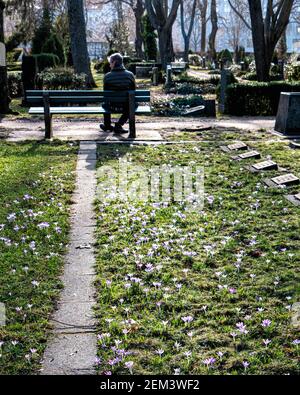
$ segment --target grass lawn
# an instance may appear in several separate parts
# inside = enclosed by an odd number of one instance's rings
[[[201,137],[189,132],[189,140],[194,139],[196,143],[152,146],[100,146],[98,167],[109,166],[117,169],[119,158],[125,158],[134,165],[142,165],[148,169],[155,165],[203,165],[205,172],[205,202],[203,210],[192,213],[186,210],[186,204],[172,201],[158,204],[154,202],[129,202],[118,200],[108,203],[96,200],[97,228],[97,276],[98,303],[96,311],[98,319],[98,373],[132,374],[232,374],[299,374],[299,335],[291,325],[291,306],[299,300],[299,262],[300,256],[299,209],[285,200],[286,190],[266,188],[261,179],[277,174],[276,172],[254,174],[244,168],[253,161],[236,162],[220,149],[216,135],[211,142],[201,142]],[[282,166],[300,175],[300,152],[289,149],[286,143],[268,141],[263,134],[256,133],[250,146],[261,151],[263,160],[270,156]],[[232,131],[218,137],[223,140],[240,139],[244,134]],[[205,132],[204,141],[215,135]],[[178,136],[174,138],[186,140],[186,136]],[[99,175],[98,183],[105,179]],[[299,191],[294,186],[291,191]]]
[[[74,184],[77,145],[56,142],[48,143],[30,143],[14,144],[1,142],[0,147],[0,269],[1,276],[0,287],[0,302],[4,303],[6,308],[6,326],[0,326],[0,374],[31,374],[36,372],[46,344],[49,315],[54,307],[56,298],[61,289],[61,283],[58,278],[62,268],[63,256],[68,239],[70,199]]]

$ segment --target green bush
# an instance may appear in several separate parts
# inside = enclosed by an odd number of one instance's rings
[[[52,33],[51,35],[42,47],[42,53],[50,53],[55,55],[58,57],[60,66],[61,65],[65,65],[65,56],[63,46],[60,40],[55,33]]]
[[[18,62],[19,59],[23,52],[23,50],[19,48],[15,49],[12,49],[14,50],[7,52],[6,56],[7,62],[7,63],[11,63]]]
[[[142,21],[143,33],[142,32],[144,47],[145,59],[148,60],[156,60],[157,56],[157,52],[158,52],[156,40],[157,39],[157,35],[154,28],[153,27],[149,18],[148,14],[146,14],[142,17]]]
[[[221,51],[218,55],[218,60],[224,62],[228,61],[232,63],[232,61],[233,61],[231,52],[227,49],[225,49]]]
[[[253,82],[246,84],[233,84],[228,86],[227,90],[226,113],[240,116],[247,115],[258,116],[256,115],[273,116],[277,115],[278,106],[281,92],[300,92],[300,83],[295,83],[274,81],[269,83],[261,82]]]
[[[288,80],[289,81],[300,81],[300,62],[297,62],[287,65],[285,71],[286,77]]]
[[[250,81],[257,81],[257,76],[256,72],[251,72],[244,74],[242,77],[242,79]],[[270,81],[278,81],[282,80],[282,78],[280,74],[275,73],[271,73],[270,76]],[[273,70],[275,71],[278,70],[274,68]]]
[[[42,18],[40,22],[37,26],[35,30],[34,35],[32,39],[32,48],[31,50],[32,54],[38,54],[42,53],[42,48],[45,43],[50,36],[51,32],[52,25],[51,21],[50,12],[48,7],[43,8],[43,14]]]
[[[9,95],[11,98],[20,97],[23,95],[22,75],[22,73],[20,72],[8,72],[8,79]]]
[[[33,55],[32,56],[34,59],[36,64],[36,68],[37,72],[41,72],[47,68],[56,67],[59,65],[59,60],[58,56],[51,53],[43,53],[39,54]]]
[[[45,70],[37,75],[38,81],[38,85],[43,89],[51,89],[55,90],[64,89],[84,89],[86,86],[86,75],[83,73],[79,74],[75,74],[73,68],[60,68],[50,68]]]

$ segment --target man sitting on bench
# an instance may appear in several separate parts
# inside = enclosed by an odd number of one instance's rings
[[[123,64],[123,56],[119,53],[115,53],[110,56],[109,60],[111,71],[104,76],[103,85],[104,91],[121,91],[136,90],[136,86],[134,74],[127,70],[125,68]],[[119,112],[122,114],[118,122],[115,123],[115,127],[112,127],[111,122],[111,113],[104,113],[104,124],[100,124],[100,128],[104,131],[113,131],[116,133],[127,133],[127,131],[123,129],[123,125],[128,121],[129,117],[129,103],[126,104],[122,103],[115,103],[111,104],[104,104],[103,108],[108,111]]]

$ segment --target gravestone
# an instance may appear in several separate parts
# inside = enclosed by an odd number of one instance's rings
[[[284,175],[273,178],[271,180],[273,183],[279,186],[288,186],[292,185],[299,184],[300,181],[298,177],[290,173],[285,175]]]
[[[223,69],[221,72],[220,91],[219,111],[219,112],[223,114],[225,111],[226,102],[227,94],[227,88],[230,83],[231,79],[231,73],[229,70]]]
[[[138,66],[136,68],[136,77],[139,78],[149,78],[150,72],[152,71],[152,67]]]
[[[284,79],[284,61],[283,59],[279,59],[278,61],[279,71],[280,76],[283,81]]]
[[[228,149],[232,151],[235,150],[247,150],[248,148],[248,147],[245,143],[241,142],[236,142],[238,143],[232,144],[227,146]]]
[[[300,93],[290,92],[281,92],[278,110],[276,118],[275,130],[286,135],[291,136],[300,135]]]
[[[244,143],[240,141],[241,142],[236,142],[236,143],[225,146],[220,146],[221,150],[228,153],[229,152],[243,150],[243,151],[248,150],[248,146]]]
[[[152,84],[155,86],[159,85],[158,84],[158,67],[153,67],[152,70]]]
[[[295,195],[295,198],[300,201],[300,193],[299,193]]]
[[[261,156],[259,152],[257,151],[251,151],[247,152],[243,154],[238,155],[238,158],[241,159],[248,159],[252,158],[259,159]]]
[[[0,43],[0,67],[6,67],[6,50],[5,46],[1,41]]]
[[[272,161],[265,161],[252,165],[252,167],[256,170],[262,170],[260,171],[267,170],[278,170],[278,164]]]
[[[166,81],[165,85],[166,87],[170,87],[172,84],[172,69],[171,65],[168,65],[166,71]]]

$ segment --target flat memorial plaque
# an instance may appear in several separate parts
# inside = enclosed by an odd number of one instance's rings
[[[284,175],[273,178],[270,180],[272,181],[276,184],[280,186],[281,185],[288,185],[299,184],[300,181],[299,178],[294,175],[290,173],[285,175]]]
[[[260,153],[257,151],[249,151],[249,152],[242,154],[239,155],[238,158],[242,159],[259,158],[261,157]]]
[[[241,142],[236,142],[238,143],[232,144],[227,146],[228,149],[232,151],[237,150],[247,150],[248,148],[248,147],[245,143]]]
[[[299,193],[295,195],[295,198],[300,201],[300,193]]]
[[[256,169],[257,170],[277,170],[278,168],[278,164],[272,161],[265,161],[253,165],[252,167]]]

